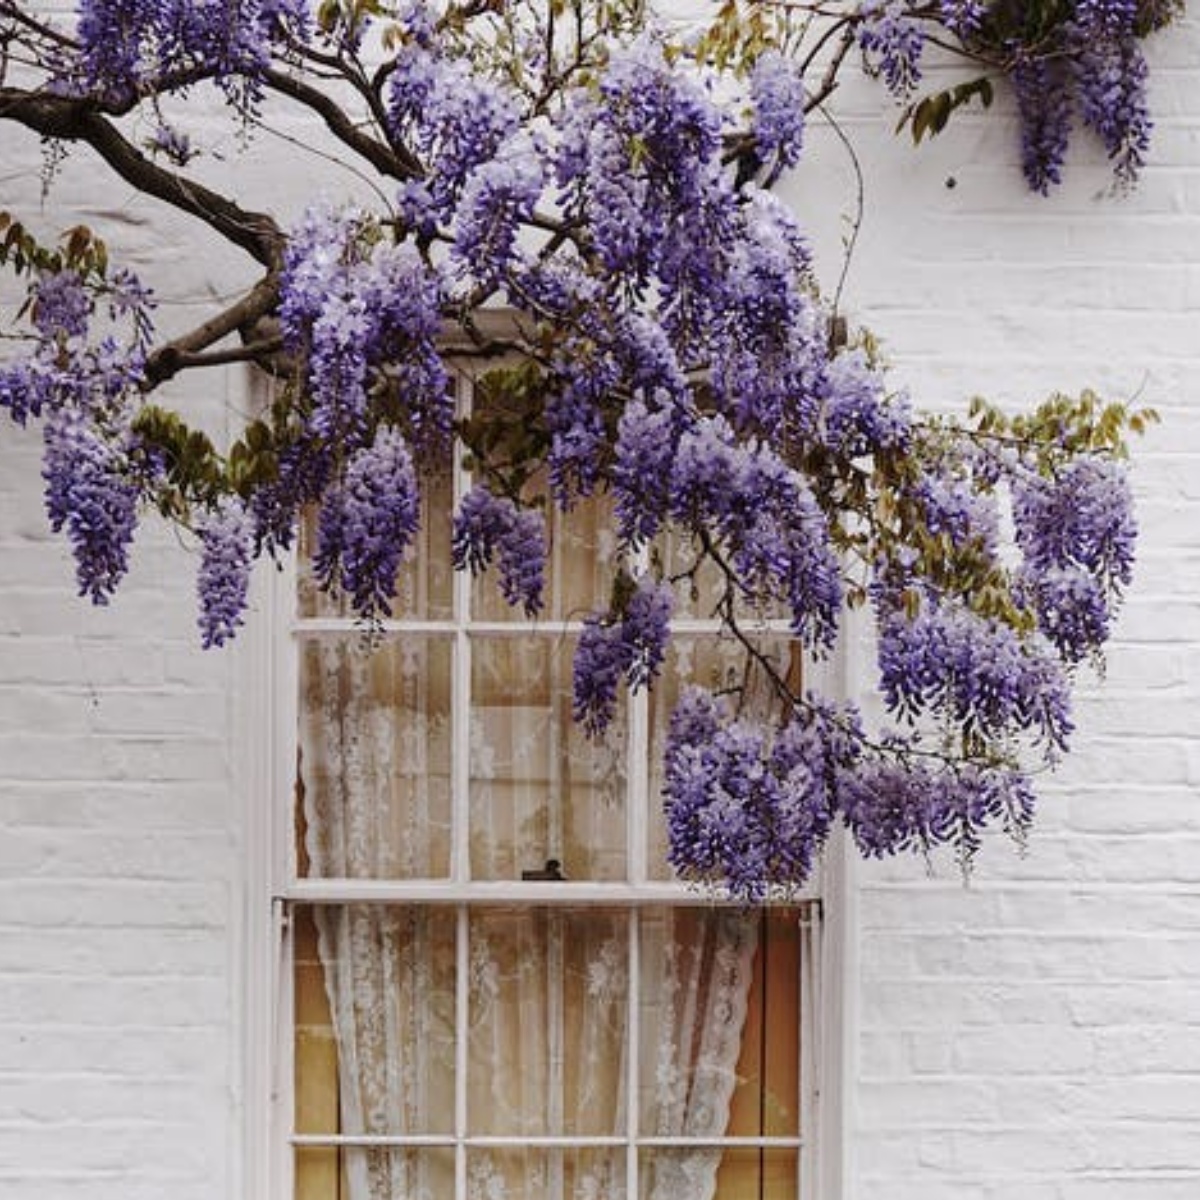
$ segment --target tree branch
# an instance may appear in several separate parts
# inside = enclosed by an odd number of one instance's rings
[[[249,211],[211,189],[168,170],[151,161],[86,100],[10,87],[0,87],[0,120],[13,120],[48,138],[85,143],[91,146],[120,177],[143,193],[151,195],[200,220],[268,268],[275,269],[280,265],[285,237],[268,214]]]
[[[274,310],[278,302],[278,274],[272,270],[237,302],[186,334],[160,347],[149,355],[145,368],[146,390],[150,390],[169,379],[185,368],[203,365],[215,365],[220,362],[254,361],[256,356],[269,355],[279,348],[278,339],[273,337],[252,340],[256,323]],[[207,355],[201,356],[201,352],[235,332],[242,334],[245,344],[241,349],[219,352],[223,356]]]
[[[344,110],[325,93],[290,74],[276,69],[269,69],[264,74],[264,80],[271,89],[297,101],[321,116],[327,127],[341,142],[361,156],[383,175],[403,181],[423,176],[424,170],[419,160],[403,147],[392,148],[362,132],[350,119]]]

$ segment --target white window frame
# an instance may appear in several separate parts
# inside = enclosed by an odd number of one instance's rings
[[[848,1127],[846,1075],[854,1059],[853,1022],[847,1006],[854,996],[853,893],[848,876],[853,860],[845,837],[834,834],[811,884],[793,898],[807,904],[808,926],[801,941],[799,1138],[715,1138],[701,1141],[646,1137],[639,1132],[635,1086],[629,1090],[626,1134],[609,1138],[468,1137],[465,1126],[465,1038],[458,1038],[456,1134],[453,1139],[410,1136],[392,1138],[312,1137],[293,1134],[293,1028],[290,911],[296,905],[354,902],[449,905],[458,908],[458,957],[467,951],[463,927],[472,908],[493,904],[572,908],[597,905],[629,912],[631,1047],[637,1047],[637,911],[649,905],[693,905],[712,902],[712,896],[681,883],[650,880],[647,870],[649,720],[646,693],[632,697],[629,705],[627,826],[628,882],[546,883],[470,880],[467,838],[469,752],[464,704],[456,703],[452,762],[454,839],[451,881],[301,879],[296,871],[293,814],[298,725],[299,646],[306,635],[353,630],[353,619],[298,617],[296,607],[295,563],[259,572],[250,622],[235,653],[232,725],[238,732],[232,771],[241,800],[243,869],[235,954],[239,984],[233,1005],[242,1036],[242,1068],[234,1135],[234,1193],[250,1199],[292,1200],[294,1147],[301,1144],[454,1145],[458,1196],[465,1196],[465,1154],[468,1146],[605,1145],[629,1148],[627,1200],[638,1197],[638,1148],[683,1144],[796,1148],[801,1200],[836,1200],[846,1194],[850,1169],[843,1130]],[[462,621],[472,583],[468,573],[456,572],[454,621],[386,621],[385,632],[419,628],[455,637],[455,696],[470,696],[470,637],[579,632],[580,621],[496,622]],[[848,666],[840,654],[812,671],[818,685],[843,692]],[[716,629],[713,621],[678,620],[671,626],[676,634],[705,634]],[[460,1023],[468,973],[459,961]],[[455,501],[466,480],[456,463]]]

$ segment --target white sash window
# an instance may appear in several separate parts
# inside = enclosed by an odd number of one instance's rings
[[[815,1200],[810,1174],[817,890],[782,906],[746,911],[673,880],[666,862],[657,770],[672,699],[688,681],[716,684],[741,668],[741,656],[705,612],[704,577],[681,584],[674,642],[655,692],[626,698],[606,738],[591,742],[571,720],[571,656],[585,614],[606,604],[613,535],[598,501],[552,521],[546,612],[534,623],[506,606],[491,581],[454,573],[449,566],[449,513],[471,481],[456,462],[427,485],[423,540],[403,577],[394,615],[371,640],[306,578],[302,549],[294,624],[298,764],[286,877],[277,889],[286,929],[282,994],[284,1060],[278,1074],[291,1195],[305,1200]],[[764,619],[756,632],[768,653],[790,654],[786,637]],[[663,547],[666,560],[684,562],[685,548]]]

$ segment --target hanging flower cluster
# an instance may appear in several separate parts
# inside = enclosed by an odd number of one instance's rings
[[[818,291],[803,230],[769,186],[801,161],[806,115],[826,95],[785,34],[733,43],[727,22],[685,48],[613,4],[577,0],[577,24],[535,0],[503,5],[323,3],[312,19],[297,0],[84,0],[68,53],[34,107],[7,106],[33,123],[59,102],[111,114],[212,79],[248,114],[275,88],[303,104],[331,71],[363,108],[352,121],[329,94],[313,111],[376,171],[385,205],[317,204],[289,232],[172,173],[192,157],[184,134],[160,128],[146,156],[118,146],[120,167],[253,254],[267,275],[216,327],[155,348],[149,295],[133,277],[109,272],[102,246],[81,230],[50,252],[2,215],[0,256],[27,279],[28,348],[0,367],[0,402],[18,422],[45,421],[47,511],[72,542],[81,591],[104,603],[124,574],[140,505],[151,505],[198,535],[201,640],[219,646],[242,624],[253,560],[289,547],[307,513],[315,531],[315,578],[373,627],[390,616],[399,572],[419,541],[430,473],[463,454],[475,478],[453,514],[450,554],[457,569],[494,573],[503,598],[532,618],[542,610],[549,512],[565,523],[588,496],[612,497],[617,552],[608,601],[577,617],[573,715],[590,736],[605,737],[624,689],[653,686],[668,649],[675,598],[702,572],[718,581],[712,614],[745,651],[749,685],[682,696],[667,737],[664,796],[674,869],[753,901],[803,883],[835,823],[847,826],[866,855],[952,843],[968,858],[990,823],[1021,833],[1032,816],[1031,773],[1068,747],[1072,670],[1101,652],[1132,569],[1135,529],[1123,463],[1124,434],[1139,418],[1093,397],[1056,397],[1022,418],[979,406],[961,422],[923,417],[889,382],[866,334],[844,337]],[[1030,5],[867,0],[834,19],[898,95],[915,88],[929,31],[947,30],[984,55],[998,47],[1017,87],[1030,184],[1042,191],[1059,178],[1069,104],[1101,137],[1121,178],[1135,175],[1147,142],[1139,37],[1166,15],[1144,4],[1089,1],[1026,29]],[[237,356],[208,347],[234,329],[278,382],[276,402],[223,451],[147,396],[181,370]],[[813,693],[757,649],[753,621],[769,614],[803,657],[827,655],[846,637],[845,612],[863,605],[872,622],[882,718]],[[455,409],[451,342],[478,358],[475,411]],[[113,126],[83,125],[79,136],[112,153]],[[485,332],[490,307],[510,313],[503,333]]]

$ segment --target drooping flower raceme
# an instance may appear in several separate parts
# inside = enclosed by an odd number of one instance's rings
[[[452,539],[452,561],[455,568],[481,574],[495,562],[499,570],[501,593],[509,604],[522,606],[527,615],[534,616],[542,608],[545,564],[545,523],[541,511],[520,507],[508,497],[498,496],[479,483],[464,496],[453,522]]]
[[[795,60],[777,51],[767,51],[757,59],[751,76],[752,130],[759,156],[765,160],[776,157],[782,168],[793,168],[800,160],[803,142],[805,92],[801,72]]]
[[[128,569],[128,552],[136,527],[139,491],[127,450],[115,437],[106,437],[78,411],[60,410],[46,421],[43,468],[46,508],[53,531],[66,529],[76,563],[76,577],[80,592],[97,604],[106,604]]]
[[[907,5],[901,0],[866,0],[861,9],[865,19],[859,28],[858,39],[872,66],[882,75],[889,90],[898,97],[906,97],[920,80],[925,38],[918,21],[909,15]]]
[[[591,615],[585,620],[574,657],[574,716],[587,732],[600,735],[607,727],[615,714],[618,687],[623,682],[633,689],[649,685],[658,674],[669,637],[669,624],[674,601],[673,590],[644,576],[630,591],[620,611]]]
[[[403,435],[394,427],[380,426],[371,444],[356,452],[345,471],[343,480],[326,493],[320,513],[318,545],[314,568],[325,586],[336,585],[348,595],[356,612],[367,618],[390,614],[399,564],[420,523],[420,497],[412,456]]]
[[[197,522],[202,552],[197,584],[200,611],[199,618],[202,645],[206,648],[223,645],[232,638],[243,622],[248,596],[254,548],[253,527],[250,516],[239,501],[228,499]]]

